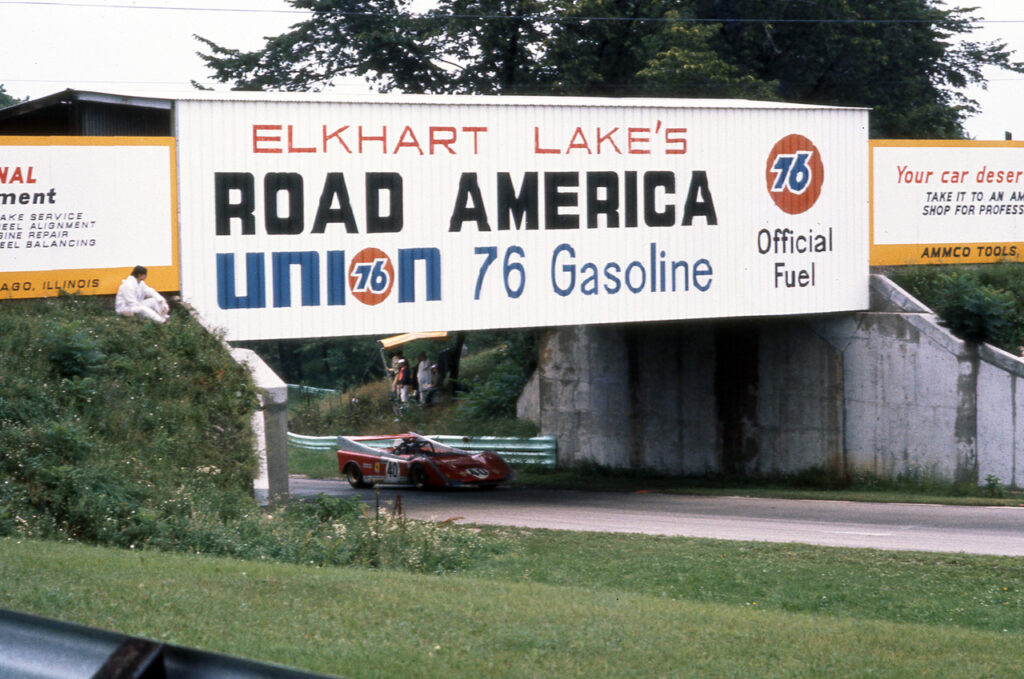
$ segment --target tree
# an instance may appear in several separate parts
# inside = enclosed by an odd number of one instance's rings
[[[288,32],[268,39],[263,49],[242,53],[200,38],[210,51],[201,55],[218,80],[242,89],[318,90],[345,76],[364,77],[378,90],[417,93],[537,93],[616,96],[736,97],[873,108],[872,137],[963,137],[963,121],[978,108],[962,91],[967,85],[984,83],[983,68],[989,66],[1024,72],[1001,41],[983,43],[954,40],[971,31],[973,9],[940,9],[934,0],[817,0],[464,0],[440,0],[429,13],[412,14],[409,0],[288,0],[295,7],[312,13]]]
[[[437,37],[438,61],[444,65],[449,81],[441,91],[457,93],[498,94],[540,94],[548,91],[550,76],[544,71],[544,51],[545,35],[559,4],[535,0],[442,0],[435,9],[428,13],[426,20]]]
[[[364,77],[378,90],[417,93],[632,95],[679,96],[684,93],[666,83],[668,70],[653,73],[650,82],[640,71],[665,48],[675,55],[699,59],[702,77],[711,77],[712,84],[745,92],[754,78],[738,74],[706,45],[711,30],[665,30],[673,24],[649,19],[673,18],[680,3],[674,0],[554,0],[440,0],[435,8],[421,15],[411,14],[408,0],[289,0],[295,8],[310,10],[312,16],[281,35],[268,39],[264,48],[249,53],[232,50],[197,36],[210,50],[201,56],[214,73],[214,78],[245,90],[317,90],[344,76]],[[768,96],[769,87],[758,88],[757,94]]]
[[[697,17],[716,20],[719,30],[713,46],[724,59],[743,67],[761,82],[778,82],[778,92],[783,100],[817,104],[872,107],[871,136],[887,138],[963,138],[965,119],[977,111],[977,103],[961,92],[967,85],[986,82],[981,69],[988,65],[1024,73],[1024,64],[1013,62],[1004,42],[955,42],[956,38],[971,31],[973,9],[939,9],[933,0],[820,0],[814,3],[797,0],[695,0]]]
[[[257,351],[278,375],[288,383],[330,389],[348,390],[369,380],[382,377],[384,372],[375,338],[363,336],[313,339],[288,339],[241,342],[237,345]]]
[[[11,106],[26,100],[20,100],[7,93],[3,84],[0,84],[0,108]]]
[[[208,39],[197,36],[211,51],[200,55],[220,82],[233,82],[235,89],[301,91],[322,89],[341,76],[363,76],[383,92],[395,89],[412,93],[445,91],[450,79],[437,55],[437,37],[433,22],[415,21],[408,8],[411,0],[288,0],[293,7],[311,11],[311,17],[291,27],[291,31],[267,39],[264,49],[251,52],[243,52],[219,46]]]
[[[725,61],[709,44],[718,27],[708,25],[697,25],[680,23],[669,27],[664,35],[667,39],[662,49],[650,59],[638,75],[643,78],[646,90],[653,95],[684,97],[706,97],[775,100],[780,99],[777,81],[763,81],[736,65]]]
[[[680,9],[681,3],[671,0],[583,0],[569,4],[552,28],[545,57],[550,70],[556,74],[551,89],[556,93],[613,96],[690,96],[705,97],[752,96],[760,98],[777,98],[770,84],[757,82],[754,78],[721,58],[712,48],[710,42],[716,32],[714,27],[692,22],[693,12]]]
[[[613,96],[645,94],[642,79],[639,74],[656,52],[664,26],[661,20],[678,13],[672,9],[681,3],[668,0],[582,0],[567,5],[561,15],[560,20],[552,25],[549,43],[545,54],[550,70],[555,73],[553,90],[565,94]]]

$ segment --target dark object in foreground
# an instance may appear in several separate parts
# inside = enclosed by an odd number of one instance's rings
[[[0,677],[7,679],[37,679],[41,677],[61,679],[327,679],[326,676],[264,663],[172,645],[14,611],[0,609]]]

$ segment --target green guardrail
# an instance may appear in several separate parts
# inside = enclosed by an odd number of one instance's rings
[[[557,461],[557,440],[555,436],[541,436],[528,438],[483,436],[479,437],[466,437],[451,435],[431,435],[428,437],[447,445],[469,451],[482,451],[489,450],[497,453],[507,461],[514,464],[530,464],[554,467]]]
[[[298,396],[311,396],[316,397],[335,396],[343,393],[341,390],[333,389],[320,388],[302,385],[288,384],[287,387],[289,391],[289,397]]]
[[[521,437],[495,437],[491,436],[473,437],[466,437],[454,435],[427,435],[432,439],[450,446],[469,451],[480,451],[489,450],[497,453],[511,464],[530,464],[542,466],[555,467],[557,460],[557,440],[555,436]],[[333,453],[337,450],[337,436],[308,436],[287,432],[289,451],[299,451]],[[381,441],[364,441],[363,443],[372,447],[385,447],[390,444],[386,439]]]

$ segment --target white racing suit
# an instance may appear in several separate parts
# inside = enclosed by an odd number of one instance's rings
[[[130,275],[120,283],[115,302],[115,310],[117,314],[129,316],[138,315],[160,323],[165,323],[169,315],[169,305],[163,296],[145,283]]]

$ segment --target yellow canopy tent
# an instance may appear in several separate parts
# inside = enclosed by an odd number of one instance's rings
[[[390,362],[389,352],[416,340],[446,341],[451,335],[446,331],[426,331],[424,332],[412,332],[399,334],[378,340],[382,363],[387,374],[393,374],[393,367]],[[454,379],[458,379],[458,367],[464,342],[465,334],[461,332],[455,334],[455,341],[454,346],[440,353],[444,356],[448,356],[447,360],[438,361],[441,371],[440,378],[443,382],[446,376],[450,376]],[[389,384],[389,396],[392,395]]]
[[[433,339],[442,340],[447,339],[448,335],[447,331],[432,331],[428,332],[413,332],[405,333],[378,340],[384,350],[388,350],[418,339]]]

